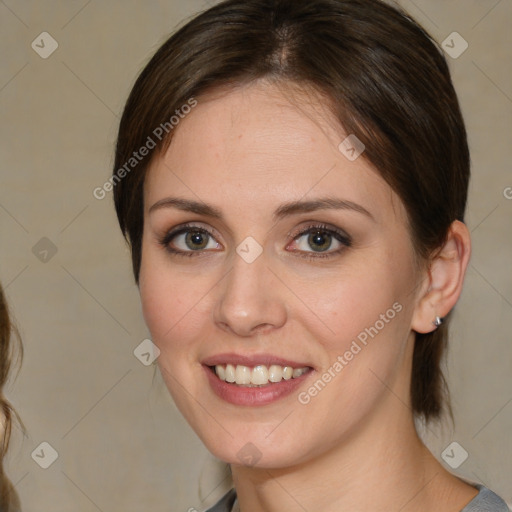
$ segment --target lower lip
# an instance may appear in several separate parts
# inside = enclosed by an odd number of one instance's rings
[[[228,383],[219,379],[215,373],[208,366],[203,366],[206,372],[212,390],[222,399],[227,402],[235,405],[252,406],[263,406],[280,400],[294,392],[312,372],[311,370],[299,377],[270,384],[260,387],[249,387]]]

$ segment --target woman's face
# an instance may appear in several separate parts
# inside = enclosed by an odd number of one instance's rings
[[[306,461],[342,445],[353,433],[370,432],[408,398],[412,336],[410,327],[421,276],[416,266],[403,205],[393,191],[362,157],[340,143],[347,137],[320,104],[311,105],[311,98],[293,101],[278,88],[260,83],[210,98],[198,98],[198,105],[177,125],[169,150],[154,158],[146,179],[144,195],[145,212],[140,287],[144,316],[160,354],[158,362],[165,381],[179,409],[213,454],[229,463],[284,467]]]

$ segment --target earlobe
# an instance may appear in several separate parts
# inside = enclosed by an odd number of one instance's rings
[[[428,270],[428,288],[418,299],[412,322],[412,329],[419,333],[428,333],[438,328],[442,321],[455,305],[462,291],[463,283],[470,256],[471,246],[469,231],[465,224],[456,219],[450,227],[445,244],[436,252],[431,261]]]

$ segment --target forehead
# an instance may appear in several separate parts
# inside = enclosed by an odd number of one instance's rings
[[[222,209],[233,203],[254,208],[254,203],[271,206],[278,202],[330,194],[366,204],[376,204],[394,209],[397,199],[391,189],[367,161],[361,157],[351,162],[337,146],[348,136],[318,95],[261,83],[254,83],[243,87],[199,98],[197,106],[181,120],[174,130],[172,141],[166,152],[156,156],[150,166],[145,184],[145,209],[166,195],[181,196],[216,204]]]

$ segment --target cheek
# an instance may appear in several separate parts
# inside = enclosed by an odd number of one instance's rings
[[[341,432],[354,426],[379,404],[397,379],[406,374],[406,352],[411,312],[405,305],[405,296],[387,267],[374,265],[363,272],[354,268],[337,279],[326,279],[321,289],[304,283],[303,293],[308,293],[308,304],[317,316],[302,317],[303,327],[314,337],[322,363],[316,380],[310,383],[309,387],[302,389],[298,399],[308,410],[312,432],[322,431],[335,438]]]
[[[185,286],[186,282],[180,283],[180,278],[173,273],[165,272],[163,268],[157,264],[156,258],[149,254],[145,254],[141,268],[139,287],[143,314],[145,322],[151,334],[151,339],[161,352],[157,361],[163,378],[175,402],[186,416],[189,405],[182,391],[182,383],[187,382],[189,375],[189,366],[187,362],[195,356],[187,340],[194,338],[198,323],[195,311],[192,307],[195,298],[189,290],[194,288],[190,286]]]
[[[142,260],[139,279],[139,289],[143,314],[145,322],[151,333],[153,341],[161,351],[166,349],[164,341],[173,331],[186,299],[178,284],[169,279],[168,273],[162,265],[162,258],[155,249],[148,247],[148,242],[143,240]]]
[[[186,287],[182,288],[178,279],[173,279],[155,269],[141,273],[140,286],[140,292],[143,314],[146,324],[150,331],[154,342],[162,350],[167,350],[172,342],[180,332],[197,324],[190,317],[195,316],[192,306],[195,297],[193,292],[188,292]]]
[[[308,311],[306,318],[311,320],[310,324],[321,337],[329,340],[335,345],[340,340],[353,339],[361,332],[379,322],[377,327],[381,327],[384,321],[386,326],[389,320],[394,320],[396,312],[392,305],[403,297],[404,283],[397,281],[398,274],[389,263],[384,263],[384,259],[378,258],[370,260],[354,261],[329,272],[318,273],[306,272],[290,276],[294,292],[298,299],[297,305],[302,302]],[[300,308],[296,307],[297,315]],[[302,313],[306,312],[302,306]],[[381,315],[385,315],[381,321]]]
[[[297,291],[298,296],[302,297],[310,313],[301,316],[297,309],[296,319],[304,325],[323,349],[322,372],[331,371],[325,378],[335,380],[339,384],[329,385],[332,390],[341,384],[359,404],[361,397],[368,398],[380,387],[378,377],[386,382],[403,365],[412,312],[409,306],[411,284],[415,278],[413,261],[404,247],[402,252],[390,254],[386,251],[376,251],[366,258],[348,259],[345,266],[319,279],[309,275],[302,275]]]
[[[188,272],[181,267],[170,264],[164,251],[159,248],[144,247],[139,282],[139,288],[144,319],[147,326],[151,333],[152,340],[158,347],[162,354],[172,354],[172,357],[159,358],[165,360],[171,365],[180,361],[183,356],[191,359],[194,354],[191,350],[192,340],[200,339],[200,330],[205,321],[207,311],[208,297],[204,295],[211,287],[211,276]]]

